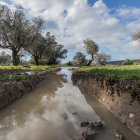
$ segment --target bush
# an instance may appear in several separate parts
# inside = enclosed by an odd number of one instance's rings
[[[69,66],[73,65],[72,64],[72,62],[70,61],[66,64]]]
[[[123,61],[122,65],[133,65],[134,64],[133,60],[131,60],[127,59]]]

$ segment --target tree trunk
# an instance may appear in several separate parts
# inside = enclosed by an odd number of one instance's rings
[[[56,63],[56,59],[54,57],[53,62],[54,66]]]
[[[13,50],[12,51],[12,61],[14,66],[18,65],[18,58],[17,51]]]
[[[39,65],[38,57],[34,57],[35,64],[38,65]]]
[[[93,60],[93,59],[89,61],[87,65],[88,66],[90,66]]]
[[[91,58],[93,58],[88,62],[87,66],[90,66],[93,60],[94,60],[94,56],[95,55],[91,54]]]

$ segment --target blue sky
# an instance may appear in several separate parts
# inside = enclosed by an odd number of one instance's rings
[[[134,7],[138,7],[139,9],[140,5],[140,0],[103,0],[104,3],[110,8],[117,8],[123,5]],[[98,0],[88,0],[89,4],[92,5]]]
[[[100,52],[104,52],[111,55],[112,60],[119,60],[128,58],[131,59],[136,59],[140,58],[140,47],[137,41],[132,40],[132,36],[135,32],[140,30],[140,0],[58,0],[0,0],[0,2],[4,2],[1,4],[7,4],[10,8],[14,9],[16,5],[20,5],[25,8],[27,13],[29,17],[32,16],[41,16],[46,22],[47,27],[47,31],[49,31],[56,36],[58,42],[64,45],[67,50],[69,51],[67,59],[62,62],[65,62],[71,60],[77,51],[80,51],[87,55],[84,47],[83,40],[88,38],[94,40],[98,44],[100,48]]]

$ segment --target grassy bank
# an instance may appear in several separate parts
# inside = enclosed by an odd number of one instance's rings
[[[26,66],[28,65],[25,65],[21,66],[23,65],[17,66],[12,65],[6,66],[0,65],[0,69],[25,69],[38,70],[48,70],[49,69],[59,67],[57,66],[52,66],[44,65],[46,66],[38,65],[39,66],[34,65],[30,65]]]
[[[81,69],[83,69],[92,73],[97,74],[103,75],[111,77],[114,77],[120,79],[137,79],[135,80],[140,81],[140,66],[136,65],[122,66],[106,65],[108,66],[89,66],[81,67]]]

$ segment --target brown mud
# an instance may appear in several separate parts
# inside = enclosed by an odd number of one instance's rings
[[[138,82],[134,80],[118,80],[114,78],[104,76],[100,75],[95,75],[91,73],[84,71],[74,70],[72,76],[73,83],[78,86],[80,90],[89,95],[92,96],[100,102],[116,117],[125,125],[130,129],[136,134],[139,136],[140,136],[140,82]]]
[[[0,84],[0,109],[1,109],[10,103],[19,98],[26,93],[30,92],[31,91],[35,88],[40,85],[47,80],[47,74],[49,73],[56,72],[60,70],[60,68],[57,68],[53,69],[47,70],[39,74],[37,74],[27,75],[27,79],[25,80],[23,80],[19,82],[8,81],[3,83],[1,81]],[[12,74],[12,73],[17,75],[21,73],[22,72],[26,72],[29,70],[18,70],[20,69],[15,70],[11,69],[12,70],[8,69],[9,70],[5,69],[7,70],[0,70],[1,74]]]

